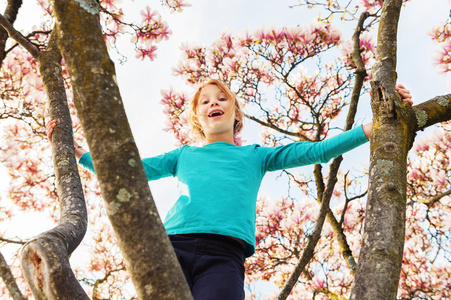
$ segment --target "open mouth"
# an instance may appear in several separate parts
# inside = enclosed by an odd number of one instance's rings
[[[217,110],[213,111],[208,114],[208,117],[216,117],[220,116],[224,114],[224,112]]]

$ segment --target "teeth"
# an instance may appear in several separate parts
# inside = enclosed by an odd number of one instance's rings
[[[209,115],[209,117],[216,116],[217,115],[221,115],[224,113],[220,111],[213,111],[215,112],[211,112]]]

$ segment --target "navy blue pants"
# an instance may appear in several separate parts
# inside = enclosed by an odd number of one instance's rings
[[[245,298],[244,287],[244,247],[239,242],[224,236],[212,234],[182,234],[180,235],[169,235],[172,244],[189,286],[195,300],[209,300],[213,299],[236,300],[242,300]]]

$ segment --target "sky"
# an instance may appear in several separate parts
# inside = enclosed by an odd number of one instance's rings
[[[177,65],[181,52],[179,48],[182,42],[210,45],[223,31],[240,32],[246,28],[255,29],[264,26],[287,26],[308,23],[316,17],[318,12],[309,10],[304,7],[291,8],[287,7],[297,1],[256,0],[244,1],[237,0],[229,1],[219,1],[197,0],[181,13],[168,14],[167,21],[173,33],[169,41],[160,42],[156,62],[142,62],[131,59],[123,65],[117,65],[118,79],[130,124],[139,149],[143,157],[153,156],[174,149],[176,142],[170,133],[162,132],[166,118],[162,111],[160,91],[173,86],[175,90],[192,91],[183,86],[179,77],[173,77],[171,68]],[[415,101],[419,103],[450,92],[450,77],[440,76],[431,65],[431,58],[435,45],[425,33],[426,29],[437,24],[438,20],[446,20],[451,5],[445,0],[437,0],[421,1],[417,0],[403,9],[399,25],[398,60],[398,80],[410,89]],[[168,189],[166,185],[175,184],[175,180],[171,178],[150,183],[152,192],[162,215],[170,208],[176,197],[174,189]],[[248,144],[259,143],[258,127],[247,120],[243,134],[243,138]],[[362,99],[359,109],[358,122],[365,123],[371,120],[371,109],[368,97]],[[266,177],[262,185],[261,192],[271,194],[274,178],[280,174],[275,174]],[[362,164],[368,164],[368,150],[358,148],[357,152],[362,153]],[[349,23],[347,31],[343,30],[347,38],[351,37],[353,23]],[[139,8],[139,3],[149,3],[145,1],[134,1]],[[158,9],[163,15],[164,9]]]
[[[157,58],[154,62],[137,60],[132,45],[127,37],[119,45],[119,50],[129,58],[125,64],[116,63],[117,79],[131,128],[142,157],[154,156],[176,148],[176,142],[171,133],[164,132],[166,117],[163,112],[163,107],[160,103],[162,89],[168,89],[171,85],[176,90],[192,91],[184,86],[180,78],[173,76],[171,68],[175,67],[179,61],[181,52],[179,48],[182,42],[210,45],[224,30],[238,32],[246,28],[255,29],[265,26],[288,26],[309,23],[317,16],[317,11],[308,10],[304,7],[291,8],[287,7],[298,2],[294,0],[233,0],[223,1],[201,0],[191,0],[192,7],[186,7],[182,13],[169,13],[168,9],[161,7],[159,0],[144,1],[143,0],[128,1],[124,11],[129,18],[140,19],[140,10],[147,5],[158,10],[166,21],[173,33],[170,39],[158,44]],[[429,28],[448,18],[451,5],[449,0],[414,0],[401,11],[398,36],[398,81],[410,89],[416,104],[450,92],[451,75],[439,76],[437,68],[432,67],[431,60],[435,46],[425,32]],[[152,193],[162,218],[176,200],[175,179],[168,178],[150,183]],[[38,226],[19,228],[15,231],[7,231],[20,236],[31,236],[52,227],[52,223],[41,216],[30,217],[24,214],[22,219],[42,224],[42,229]],[[261,193],[273,196],[280,194],[279,188],[286,189],[286,184],[277,179],[280,173],[268,174],[262,183]],[[19,28],[28,33],[36,17],[31,3],[25,3],[18,16]],[[351,157],[356,156],[360,159],[353,160],[356,169],[369,164],[369,151],[367,145],[344,155]],[[243,137],[247,144],[259,143],[258,126],[246,120]],[[368,97],[362,97],[356,122],[365,123],[371,120],[371,111]],[[352,34],[352,27],[356,23],[349,23],[346,28],[338,24],[348,39]],[[0,182],[7,183],[4,172],[0,176]],[[0,198],[1,202],[5,201],[4,191]],[[0,6],[2,10],[5,1],[1,1]]]

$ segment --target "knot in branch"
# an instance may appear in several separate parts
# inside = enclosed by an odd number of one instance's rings
[[[395,115],[395,106],[393,97],[389,97],[386,92],[384,88],[382,86],[378,86],[377,89],[377,96],[381,103],[381,113],[385,116],[389,118],[393,118]]]

